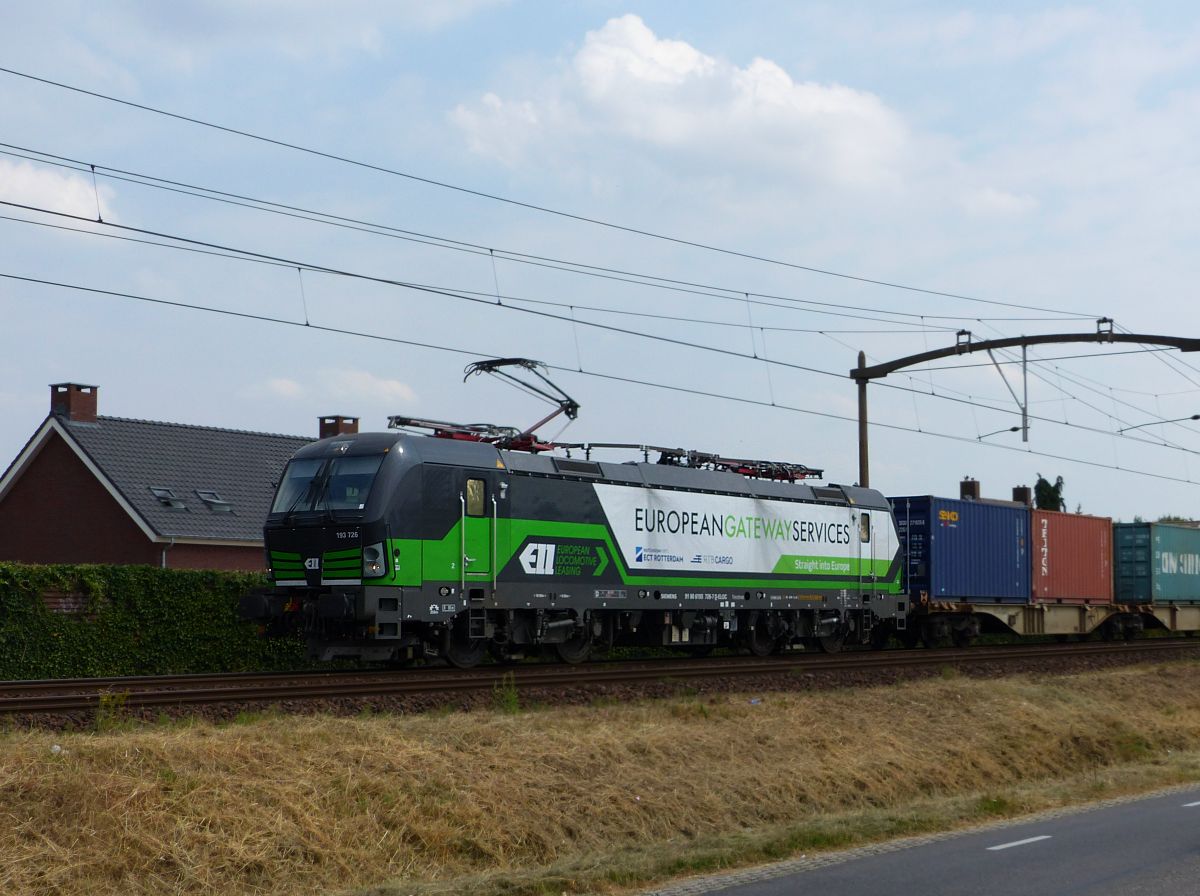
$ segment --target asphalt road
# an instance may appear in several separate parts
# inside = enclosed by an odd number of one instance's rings
[[[658,891],[665,894],[721,893],[725,896],[795,896],[800,893],[827,896],[1097,896],[1195,896],[1200,893],[1200,791],[1200,787],[1095,809],[943,838],[902,849],[877,852],[867,849],[847,853],[844,861],[817,861],[815,867],[768,879],[742,883],[756,873],[740,872],[730,880],[693,881]]]

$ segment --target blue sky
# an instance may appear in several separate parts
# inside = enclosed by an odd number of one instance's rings
[[[1200,336],[1196,302],[1200,123],[1200,17],[1186,4],[983,5],[938,3],[820,4],[417,2],[278,3],[44,3],[20,8],[0,38],[4,67],[438,181],[768,259],[988,301],[968,301],[875,285],[653,239],[323,159],[0,73],[0,142],[19,148],[0,156],[0,200],[93,217],[98,197],[107,222],[295,261],[275,267],[116,240],[136,233],[1,206],[0,227],[0,272],[67,283],[442,346],[458,353],[242,319],[0,278],[0,463],[13,458],[46,413],[49,382],[97,383],[102,414],[306,434],[322,413],[360,414],[366,428],[383,428],[389,413],[524,425],[544,415],[543,405],[494,381],[461,376],[472,353],[539,358],[584,409],[564,439],[662,444],[807,463],[846,483],[857,477],[853,383],[843,377],[861,348],[876,362],[951,344],[959,327],[982,339],[1031,333],[1092,331],[1103,314],[1129,332]],[[1063,475],[1070,508],[1119,517],[1200,514],[1197,424],[1156,423],[1200,412],[1200,357],[1075,346],[1031,350],[1029,443],[1004,430],[1020,421],[1004,383],[984,355],[895,376],[872,391],[872,484],[891,494],[955,494],[962,475],[982,479],[985,496],[1007,497],[1011,486]],[[471,253],[269,214],[114,179],[115,168],[470,244]],[[512,252],[664,278],[652,287],[517,262]],[[503,301],[502,307],[295,267],[323,267]],[[41,152],[98,165],[100,177],[48,164]],[[26,222],[56,223],[86,230],[67,234]]]

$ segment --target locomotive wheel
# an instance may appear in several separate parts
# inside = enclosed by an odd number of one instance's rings
[[[478,638],[474,639],[470,638],[467,632],[465,614],[447,629],[443,638],[442,655],[450,664],[458,668],[470,668],[479,664],[484,658],[487,648],[487,640]]]
[[[817,642],[821,651],[827,654],[840,653],[844,645],[844,636],[840,634],[827,636],[818,637]]]
[[[510,665],[515,664],[518,660],[508,648],[508,645],[491,642],[488,646],[487,651],[492,660],[498,664],[505,665]]]
[[[743,642],[752,655],[758,657],[765,657],[771,654],[776,648],[776,639],[770,634],[767,616],[759,614],[752,614],[751,621],[744,635]]]
[[[592,646],[592,636],[587,628],[580,630],[567,641],[555,644],[555,650],[559,658],[564,662],[572,665],[581,663],[587,660],[591,652]]]

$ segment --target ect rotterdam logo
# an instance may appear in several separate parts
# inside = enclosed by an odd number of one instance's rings
[[[680,563],[684,562],[684,557],[676,553],[660,550],[662,549],[637,545],[635,548],[635,563]]]

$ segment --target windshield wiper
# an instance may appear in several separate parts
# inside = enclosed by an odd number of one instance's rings
[[[303,501],[308,504],[308,509],[315,510],[315,502],[327,489],[329,478],[329,472],[333,461],[328,459],[309,483],[306,488],[299,492],[285,514],[284,523],[289,524],[299,504]]]
[[[331,522],[333,518],[333,511],[329,508],[327,499],[330,482],[332,478],[332,470],[335,459],[331,459],[323,470],[323,474],[320,481],[319,490],[314,494],[312,507],[313,511],[318,509],[317,502],[321,502],[321,508],[324,512],[323,519]]]

